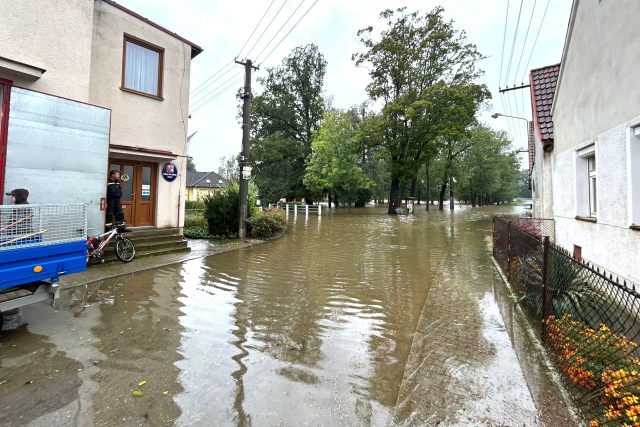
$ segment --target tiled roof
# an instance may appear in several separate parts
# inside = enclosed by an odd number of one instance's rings
[[[534,119],[536,131],[545,145],[553,144],[554,130],[551,111],[560,70],[560,64],[557,64],[532,70],[530,74],[531,92]]]
[[[214,172],[205,172],[187,171],[187,187],[208,188],[221,188],[226,186],[227,184],[226,180],[216,173]]]

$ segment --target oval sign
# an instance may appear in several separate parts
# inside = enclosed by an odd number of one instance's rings
[[[178,170],[177,166],[173,163],[165,163],[163,166],[161,174],[164,180],[168,182],[172,182],[177,178],[178,174]]]

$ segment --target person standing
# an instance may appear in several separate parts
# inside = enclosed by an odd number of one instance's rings
[[[8,224],[0,224],[3,227],[0,227],[1,234],[22,235],[28,234],[33,232],[32,225],[33,213],[30,208],[23,208],[10,210],[11,213],[7,220]],[[29,204],[28,201],[29,191],[26,189],[19,188],[5,194],[11,198],[11,203],[15,205],[25,205]]]
[[[107,208],[106,217],[107,223],[105,224],[107,228],[113,226],[114,218],[117,227],[120,232],[128,232],[124,219],[124,215],[121,203],[122,191],[120,183],[120,172],[116,170],[112,170],[109,176],[109,180],[107,184]]]

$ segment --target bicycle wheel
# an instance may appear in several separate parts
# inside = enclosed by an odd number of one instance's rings
[[[132,241],[124,237],[119,236],[116,240],[116,254],[119,259],[124,262],[129,262],[133,260],[135,256],[135,247]]]

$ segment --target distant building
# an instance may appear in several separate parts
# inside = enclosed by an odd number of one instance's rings
[[[640,35],[635,26],[640,10],[640,1],[611,2],[590,0],[574,0],[551,112],[553,119],[552,127],[548,128],[548,116],[539,114],[540,100],[544,100],[542,110],[547,111],[548,99],[544,87],[552,88],[556,65],[532,72],[532,95],[537,131],[536,155],[534,169],[536,216],[553,216],[556,222],[556,240],[560,245],[634,281],[640,281],[640,170],[640,89],[636,71],[640,67],[639,49]],[[550,80],[541,86],[539,78]]]
[[[190,201],[198,201],[209,195],[215,194],[225,188],[228,184],[228,182],[218,174],[214,172],[205,172],[187,171],[186,199]]]
[[[123,204],[127,225],[134,226],[182,227],[184,203],[181,199],[186,183],[186,139],[188,123],[191,60],[203,51],[199,46],[111,0],[69,0],[62,2],[46,0],[1,0],[0,5],[1,26],[0,74],[0,188],[29,187],[32,202],[80,202],[88,204],[99,215],[105,193],[108,169],[117,169],[130,178],[123,186]]]

